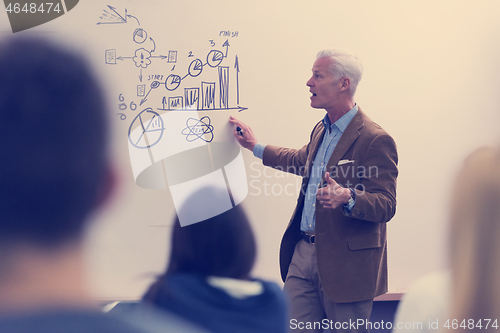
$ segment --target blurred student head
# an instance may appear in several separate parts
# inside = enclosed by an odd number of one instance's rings
[[[182,227],[178,218],[175,218],[172,232],[170,258],[165,272],[149,289],[143,298],[147,301],[153,301],[164,280],[166,276],[184,273],[191,274],[203,277],[212,276],[239,279],[248,279],[256,258],[256,247],[255,240],[251,226],[242,206],[239,205],[223,213],[203,221]],[[201,209],[192,203],[205,195],[216,196],[220,195],[219,189],[211,188],[204,188],[187,200],[185,205],[180,209]]]
[[[470,319],[477,323],[479,319],[497,319],[500,312],[500,267],[499,263],[500,253],[500,149],[482,148],[475,152],[466,160],[457,180],[453,194],[451,216],[450,252],[453,282],[452,287],[452,307],[450,317],[458,319],[460,324],[464,318],[466,322]]]
[[[107,134],[107,117],[101,89],[91,70],[81,56],[40,38],[11,38],[0,43],[0,240],[3,248],[18,244],[27,244],[41,248],[53,248],[80,238],[84,223],[89,214],[106,195],[108,187]]]
[[[175,219],[173,228],[170,259],[166,274],[183,273],[191,273],[206,276],[216,276],[243,279],[248,278],[256,257],[256,249],[254,236],[248,219],[242,207],[238,205],[230,210],[201,222],[181,227],[179,220]],[[217,196],[221,190],[213,188],[203,188],[195,196],[199,198],[205,196]],[[186,200],[187,204],[180,209],[200,209],[193,203],[199,200]]]

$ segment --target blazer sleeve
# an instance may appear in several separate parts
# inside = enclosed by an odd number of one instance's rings
[[[362,162],[363,168],[359,178],[360,182],[355,186],[356,194],[356,199],[355,204],[351,211],[351,217],[372,222],[381,223],[388,222],[394,215],[396,211],[396,193],[398,170],[397,168],[398,158],[396,145],[391,136],[386,133],[377,136],[372,140],[367,149]]]
[[[263,160],[263,164],[270,167],[286,172],[295,174],[300,176],[304,176],[306,162],[307,158],[308,150],[308,145],[306,145],[300,149],[294,149],[279,147],[277,146],[267,145],[264,151]]]
[[[312,144],[322,134],[321,131],[322,122],[318,122],[311,133],[310,138],[310,142],[306,145],[299,149],[293,149],[269,145],[265,148],[263,156],[263,165],[271,167],[286,172],[295,174],[301,176],[305,176],[307,173],[306,167],[308,158]]]

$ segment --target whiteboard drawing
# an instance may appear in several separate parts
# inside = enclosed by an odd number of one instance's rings
[[[182,129],[182,134],[186,136],[186,140],[189,142],[200,139],[206,142],[211,142],[213,139],[213,132],[214,128],[211,124],[211,119],[207,116],[205,116],[200,119],[190,118],[186,121],[186,128]]]
[[[154,111],[150,108],[146,108],[137,115],[132,122],[129,128],[129,142],[135,147],[139,149],[145,149],[150,147],[154,145],[161,140],[164,130],[163,120],[158,113]],[[132,132],[132,129],[137,127],[143,130],[141,131],[135,131],[135,136]]]
[[[140,24],[138,19],[135,17],[131,15],[127,15],[127,9],[125,9],[125,13],[124,16],[118,13],[118,12],[115,7],[108,5],[108,9],[104,9],[103,12],[100,17],[99,17],[101,21],[97,22],[98,25],[105,24],[120,24],[127,23],[127,18],[132,18],[136,20],[138,24]]]
[[[206,216],[201,212],[195,220],[186,215],[178,216],[182,226],[196,223],[221,213],[241,203],[248,194],[247,178],[241,148],[233,136],[229,116],[248,109],[240,105],[240,59],[232,51],[229,39],[237,37],[239,33],[221,36],[219,31],[214,31],[214,38],[203,42],[203,49],[184,50],[177,46],[164,55],[156,51],[168,44],[168,40],[154,39],[150,29],[140,25],[140,20],[124,11],[108,5],[99,19],[102,27],[124,30],[124,38],[135,51],[126,55],[118,46],[105,50],[105,64],[120,68],[125,65],[128,69],[136,68],[140,73],[130,76],[131,93],[119,95],[120,119],[129,121],[128,132],[128,146],[133,175],[137,186],[150,189],[169,189],[177,212],[187,198],[203,187],[210,186],[224,189],[228,195],[213,204],[212,216]]]
[[[144,43],[147,39],[147,33],[144,29],[140,28],[138,28],[134,31],[133,35],[133,39],[136,43],[140,44]]]

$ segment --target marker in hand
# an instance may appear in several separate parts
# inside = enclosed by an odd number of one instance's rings
[[[257,143],[257,140],[253,133],[251,128],[232,116],[230,116],[229,121],[231,125],[235,126],[233,132],[232,132],[238,143],[243,147],[252,151]]]

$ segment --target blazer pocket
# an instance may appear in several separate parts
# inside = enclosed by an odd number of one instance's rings
[[[359,250],[375,248],[377,248],[381,247],[381,240],[379,236],[380,235],[375,235],[371,236],[365,236],[353,238],[348,239],[348,243],[349,249],[354,251]]]

